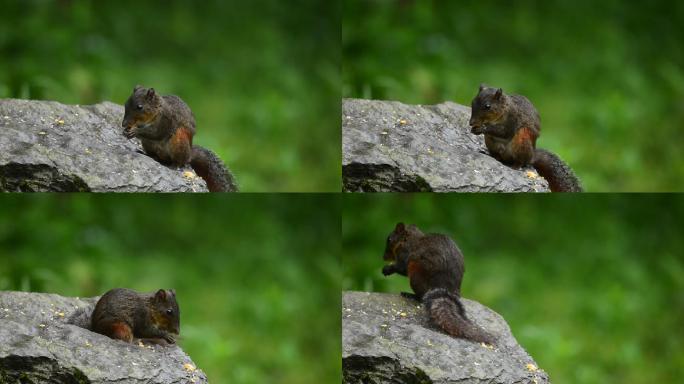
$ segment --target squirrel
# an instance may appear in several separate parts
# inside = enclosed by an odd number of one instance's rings
[[[492,156],[503,163],[518,168],[523,166],[532,165],[542,177],[546,179],[552,192],[583,192],[579,180],[570,167],[555,154],[547,150],[536,148],[536,141],[540,134],[540,118],[536,109],[526,97],[519,95],[510,95],[503,93],[502,89],[489,87],[481,84],[478,93],[472,102],[472,113],[470,121],[471,131],[474,135],[484,134],[486,146]]]
[[[402,292],[402,296],[419,300],[424,303],[431,321],[452,336],[493,345],[496,341],[495,337],[482,329],[468,319],[460,299],[460,290],[465,268],[463,255],[453,240],[443,234],[424,234],[414,225],[405,225],[399,222],[387,238],[384,260],[392,263],[383,267],[382,273],[386,276],[396,273],[407,276],[414,294]]]
[[[206,148],[192,144],[192,140],[195,133],[195,121],[194,116],[188,105],[180,97],[173,95],[160,95],[152,88],[146,88],[136,85],[131,96],[126,100],[124,118],[122,124],[125,136],[129,139],[135,137],[140,139],[145,153],[161,163],[181,167],[189,163],[195,172],[206,181],[209,192],[229,192],[238,190],[236,183],[231,173],[217,155]]]
[[[159,289],[156,293],[140,293],[130,289],[122,288],[115,288],[105,293],[98,301],[92,313],[91,320],[91,330],[114,339],[119,339],[129,343],[133,342],[133,338],[143,339],[149,342],[164,345],[175,343],[180,330],[180,313],[174,290]]]

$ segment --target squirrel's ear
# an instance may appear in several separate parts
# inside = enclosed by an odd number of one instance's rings
[[[481,91],[486,87],[484,83],[481,83],[479,86],[479,91]]]
[[[173,297],[177,296],[176,295],[175,289],[171,289],[170,292]]]
[[[395,231],[400,232],[404,232],[405,230],[405,226],[403,222],[400,222],[399,224],[398,222],[395,228]]]
[[[150,88],[147,92],[146,96],[151,99],[152,98],[156,96],[154,88]]]
[[[495,94],[495,98],[498,99],[502,96],[502,88],[498,88]]]
[[[143,88],[143,86],[138,84],[136,85],[135,86],[133,90],[134,92],[138,91],[138,90]]]
[[[164,289],[160,289],[156,292],[155,297],[155,299],[159,301],[165,301],[167,297],[167,294],[165,290]]]

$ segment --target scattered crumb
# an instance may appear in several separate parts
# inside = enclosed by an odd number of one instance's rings
[[[398,314],[402,317],[406,317],[408,315],[404,312],[401,312]]]
[[[539,176],[536,172],[532,171],[526,171],[526,176],[531,179],[535,179],[539,177]]]
[[[63,312],[56,312],[56,315],[60,317],[64,317],[65,315],[65,313]]]
[[[408,124],[406,123],[408,122],[404,119],[400,119],[399,122],[399,124],[404,125]]]
[[[48,134],[44,131],[41,131],[37,134],[41,135],[45,135]]]
[[[64,125],[64,123],[65,123],[63,119],[58,119],[60,118],[56,119],[55,118],[55,123],[59,124],[60,125]]]
[[[190,179],[194,179],[196,176],[196,174],[190,171],[184,171],[183,173],[183,177]]]
[[[188,372],[194,372],[196,369],[196,367],[189,363],[185,363],[183,366],[184,369]]]
[[[85,346],[88,347],[92,347],[92,344],[90,342],[86,341]]]
[[[39,327],[43,328],[47,326],[44,324],[39,324]]]
[[[483,342],[482,341],[481,346],[482,346],[487,349],[493,350],[494,348],[494,346],[489,344],[487,344]]]
[[[527,364],[526,365],[526,369],[531,372],[535,372],[539,370],[534,364],[529,363]]]

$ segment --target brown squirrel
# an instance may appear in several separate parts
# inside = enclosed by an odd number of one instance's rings
[[[206,181],[209,192],[228,192],[237,191],[237,186],[231,173],[217,155],[208,149],[192,144],[192,140],[195,133],[195,120],[191,110],[185,102],[176,95],[158,95],[153,88],[145,88],[137,84],[125,105],[125,113],[122,125],[124,129],[124,135],[128,138],[136,137],[140,139],[146,153],[161,163],[179,167],[184,166],[189,163],[196,173]]]
[[[582,188],[578,179],[570,167],[552,152],[536,148],[536,141],[540,134],[540,118],[538,112],[528,99],[520,95],[510,95],[504,94],[501,88],[493,88],[480,84],[479,92],[472,102],[472,113],[470,121],[471,131],[475,135],[484,134],[486,146],[492,156],[502,162],[516,168],[531,165],[536,169],[538,173],[548,181],[551,192],[582,192]]]
[[[134,337],[158,344],[174,344],[180,329],[180,313],[174,290],[167,290],[161,289],[154,293],[140,293],[130,289],[116,288],[105,293],[96,304],[91,317],[91,330],[114,339],[119,339],[131,343]]]
[[[488,344],[494,344],[496,338],[467,319],[464,307],[460,299],[460,288],[465,269],[463,255],[453,240],[443,234],[424,234],[414,225],[406,226],[402,223],[398,223],[392,233],[388,236],[383,260],[393,262],[384,266],[382,271],[385,276],[397,273],[408,277],[414,294],[402,292],[402,296],[416,299],[423,302],[432,321],[450,335]]]

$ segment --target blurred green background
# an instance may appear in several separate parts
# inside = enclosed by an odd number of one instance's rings
[[[140,1],[50,0],[10,0],[0,2],[0,98],[48,99],[66,103],[92,104],[107,100],[123,105],[136,84],[154,87],[162,94],[177,94],[189,104],[197,121],[197,133],[194,142],[216,151],[233,171],[243,191],[340,191],[340,68],[340,33],[341,3],[310,0],[279,1],[275,0],[236,1],[215,0],[195,1],[167,0]]]
[[[466,270],[462,290],[464,297],[476,300],[493,309],[506,319],[517,339],[555,383],[597,384],[612,383],[675,383],[684,375],[684,232],[684,198],[679,195],[586,195],[582,196],[476,195],[344,195],[342,221],[343,289],[399,293],[410,290],[407,278],[399,275],[384,277],[381,272],[386,238],[398,221],[415,224],[424,231],[448,234],[456,241],[466,257]]]
[[[115,287],[127,287],[142,291],[153,291],[160,288],[176,288],[182,315],[180,345],[206,374],[210,383],[303,383],[340,382],[340,355],[340,198],[334,195],[136,196],[114,196],[36,195],[32,196],[3,196],[0,205],[0,289],[56,293],[69,296],[95,296]]]
[[[469,106],[481,82],[500,87],[506,92],[526,95],[536,106],[542,118],[542,133],[537,146],[555,151],[574,168],[588,191],[681,191],[684,185],[684,153],[680,145],[684,140],[684,54],[681,30],[684,23],[684,3],[661,0],[645,2],[610,0],[603,1],[527,0],[516,1],[378,0],[345,0],[343,14],[343,97],[399,100],[407,103],[432,104],[450,100]]]

